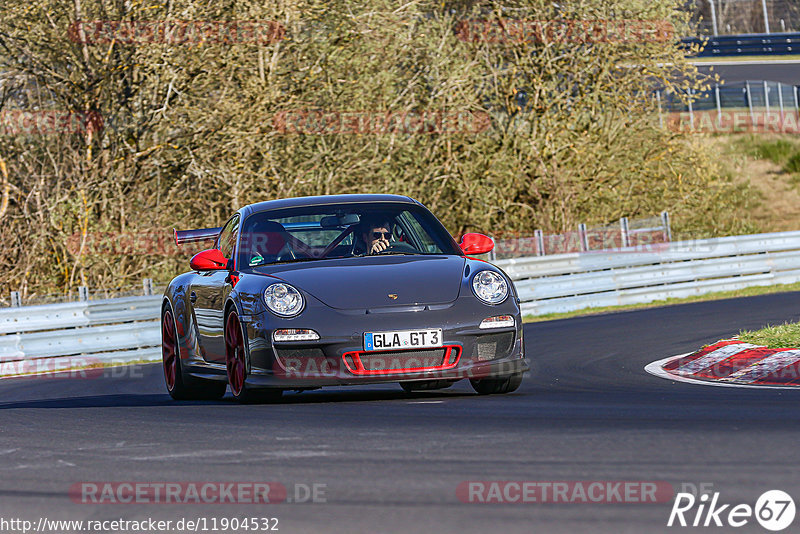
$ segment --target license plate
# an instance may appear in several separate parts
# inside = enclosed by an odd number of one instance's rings
[[[364,351],[397,350],[442,347],[442,329],[429,329],[427,330],[391,331],[385,332],[370,332],[364,333]]]

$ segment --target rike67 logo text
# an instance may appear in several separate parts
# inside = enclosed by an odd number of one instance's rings
[[[748,504],[720,504],[720,492],[715,492],[711,495],[703,494],[698,497],[690,493],[677,493],[668,521],[666,526],[717,527],[728,526],[736,528],[750,524],[754,518],[763,528],[772,531],[781,531],[791,525],[795,517],[795,504],[791,496],[780,490],[770,490],[760,496],[753,507]]]

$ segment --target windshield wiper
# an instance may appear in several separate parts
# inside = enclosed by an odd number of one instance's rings
[[[266,263],[262,263],[250,267],[257,267],[275,265],[291,263],[303,262],[314,261],[321,259],[322,258],[295,258],[293,259],[289,259],[285,260]]]
[[[250,266],[251,268],[275,265],[294,263],[314,261],[329,259],[344,259],[349,258],[374,257],[396,255],[425,255],[430,253],[393,251],[391,252],[386,252],[372,255],[368,254],[357,254],[350,256],[323,258],[298,258],[254,265]]]

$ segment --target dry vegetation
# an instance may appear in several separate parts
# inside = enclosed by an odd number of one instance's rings
[[[704,138],[710,150],[715,151],[725,163],[726,172],[737,182],[748,188],[752,196],[753,209],[749,211],[750,220],[758,231],[767,232],[792,231],[800,230],[800,139],[793,135],[758,134],[760,135],[730,135],[708,136]]]
[[[153,247],[112,253],[98,249],[95,236],[138,233],[167,237],[172,227],[218,226],[234,209],[253,201],[299,195],[362,192],[388,192],[412,195],[433,209],[455,235],[467,230],[494,232],[564,231],[581,221],[594,224],[670,210],[677,235],[720,235],[752,230],[743,214],[750,196],[745,185],[734,183],[708,145],[694,136],[664,131],[654,121],[653,83],[662,83],[682,91],[702,83],[673,42],[574,42],[561,40],[488,42],[459,39],[456,29],[463,19],[594,20],[667,20],[680,30],[687,23],[676,0],[581,0],[561,6],[551,2],[391,2],[384,0],[237,2],[82,0],[4,0],[0,25],[1,112],[58,110],[102,116],[103,126],[74,132],[0,133],[2,262],[1,291],[20,290],[24,295],[70,291],[78,285],[113,287],[133,285],[146,275],[163,282],[184,268],[185,257],[159,253]],[[298,110],[399,112],[435,110],[489,114],[492,126],[478,133],[288,135],[275,126],[276,114]],[[207,42],[191,45],[119,42],[82,43],[68,32],[74,21],[278,20],[287,32],[282,40],[270,44]]]

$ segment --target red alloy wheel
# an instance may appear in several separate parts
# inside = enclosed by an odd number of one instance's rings
[[[171,310],[165,310],[162,321],[162,356],[165,379],[168,390],[173,391],[175,387],[179,362],[174,319]]]
[[[244,387],[246,369],[245,364],[244,340],[242,335],[240,322],[236,313],[232,312],[229,316],[227,321],[225,334],[226,356],[226,365],[229,384],[233,395],[238,397],[241,394]]]

